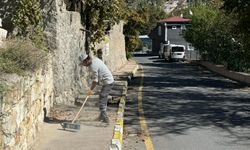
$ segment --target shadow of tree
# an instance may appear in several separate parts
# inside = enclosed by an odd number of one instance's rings
[[[227,133],[226,136],[231,139],[231,142],[238,143],[245,141],[250,144],[250,93],[241,91],[245,86],[233,81],[217,75],[200,67],[187,64],[175,63],[143,63],[144,69],[143,98],[143,109],[148,122],[148,126],[152,129],[151,134],[156,135],[174,134],[181,135],[186,133],[190,128],[206,128],[208,127],[215,128]],[[136,122],[137,118],[133,120],[129,120],[132,124]],[[139,77],[136,81],[135,85],[138,84]],[[138,106],[134,106],[135,109]]]

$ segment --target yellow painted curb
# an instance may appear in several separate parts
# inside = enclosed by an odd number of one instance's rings
[[[115,125],[113,137],[111,143],[110,150],[120,150],[122,149],[123,135],[124,117],[123,119],[124,114],[125,102],[125,97],[121,97],[120,100],[119,106],[118,110],[117,115],[116,125]]]

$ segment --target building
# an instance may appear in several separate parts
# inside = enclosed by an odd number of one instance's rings
[[[175,16],[161,20],[157,23],[157,26],[153,29],[149,35],[149,36],[152,40],[152,50],[153,54],[157,54],[158,55],[161,45],[162,44],[168,44],[166,43],[174,44],[178,44],[183,45],[188,49],[189,45],[183,37],[183,35],[182,37],[183,32],[189,24],[191,20],[190,19],[186,19],[179,16]]]

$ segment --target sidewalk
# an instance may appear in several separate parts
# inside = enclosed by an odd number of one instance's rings
[[[120,149],[122,144],[123,122],[123,118],[124,104],[120,102],[120,105],[118,109],[118,104],[109,104],[108,109],[108,114],[110,118],[110,124],[108,125],[97,120],[99,114],[99,110],[97,105],[98,98],[92,97],[85,106],[80,114],[79,122],[81,125],[81,129],[78,131],[72,131],[62,129],[60,123],[71,120],[77,112],[81,106],[54,106],[42,128],[39,134],[36,143],[30,148],[33,150],[98,150],[107,150],[111,148],[114,149]],[[138,67],[135,61],[128,61],[126,65],[122,67],[119,71],[113,73],[117,82],[114,87],[115,93],[117,93],[117,90],[122,89],[120,93],[124,94],[124,89],[127,88],[125,82],[127,82],[126,79],[132,78],[138,68]],[[117,98],[117,94],[113,96]],[[126,92],[125,95],[120,96],[126,96]]]

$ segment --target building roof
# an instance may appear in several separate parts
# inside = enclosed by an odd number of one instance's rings
[[[159,22],[164,23],[177,23],[186,22],[190,22],[191,20],[190,19],[186,19],[179,16],[174,16],[172,17],[160,20]]]

